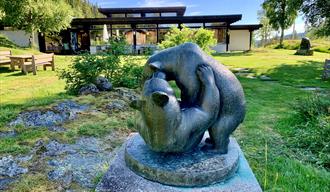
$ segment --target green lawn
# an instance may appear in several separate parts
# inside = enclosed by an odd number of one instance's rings
[[[246,53],[219,54],[214,57],[230,68],[249,68],[257,76],[266,75],[277,81],[262,81],[258,79],[239,78],[244,88],[247,100],[247,115],[245,121],[234,134],[238,140],[259,182],[265,191],[330,191],[330,173],[326,170],[303,160],[287,142],[285,130],[292,127],[278,126],[282,121],[293,113],[291,103],[296,99],[312,94],[299,88],[303,86],[314,86],[323,88],[330,97],[330,81],[322,81],[321,77],[324,60],[330,58],[330,54],[316,52],[312,57],[296,56],[292,50],[258,49],[252,52]],[[59,99],[72,98],[64,92],[64,82],[57,79],[56,72],[39,70],[36,76],[30,74],[26,76],[17,71],[13,72],[4,67],[0,67],[0,111],[0,130],[8,129],[4,126],[22,110],[38,106],[48,105]],[[37,132],[28,132],[26,137],[21,136],[18,141],[12,141],[8,144],[0,142],[0,147],[12,145],[17,148],[5,151],[1,153],[17,153],[17,149],[21,149],[20,143],[25,139],[34,141],[38,137],[46,137],[44,129]],[[108,117],[98,116],[96,117],[89,117],[88,122],[82,122],[88,125],[95,121],[94,130],[104,131],[102,121]],[[64,68],[71,62],[72,56],[56,56],[56,68]],[[85,128],[89,126],[81,126],[74,123],[69,126],[79,130],[95,136],[102,135]],[[99,99],[84,97],[79,100],[97,103]],[[17,49],[13,53],[23,53],[31,50],[23,50]],[[118,117],[125,120],[123,117]]]

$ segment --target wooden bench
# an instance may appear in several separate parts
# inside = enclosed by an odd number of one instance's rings
[[[0,65],[4,65],[11,64],[11,61],[9,57],[13,54],[11,52],[10,50],[8,51],[0,51]]]
[[[32,68],[30,69],[32,70],[34,75],[36,75],[37,67],[39,66],[43,66],[43,68],[45,71],[47,66],[51,66],[53,72],[55,69],[54,56],[53,52],[52,54],[33,55],[32,56],[32,61],[30,62],[25,62],[22,68],[23,72],[27,74],[28,70],[28,68]]]

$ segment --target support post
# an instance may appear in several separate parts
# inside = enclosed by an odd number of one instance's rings
[[[230,42],[229,29],[229,25],[227,22],[226,27],[226,52],[230,51],[229,50],[229,42],[230,44],[229,40]]]
[[[252,44],[252,35],[253,31],[251,30],[249,30],[250,34],[250,36],[249,41],[250,39],[249,44],[249,50],[251,50]]]
[[[157,33],[156,40],[158,44],[159,42],[159,24],[157,24],[156,33]]]
[[[135,55],[136,52],[137,41],[136,38],[136,25],[133,25],[132,23],[131,28],[132,26],[133,36],[133,51]]]

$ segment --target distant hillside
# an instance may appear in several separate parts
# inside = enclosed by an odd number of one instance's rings
[[[98,8],[97,5],[95,5],[89,2],[89,0],[66,0],[67,3],[71,5],[72,9],[73,9],[75,14],[74,16],[78,18],[89,18],[102,17],[102,15],[98,12]]]
[[[306,36],[307,33],[305,32],[303,33],[299,33],[295,34],[295,38],[294,36],[295,39],[300,39]],[[292,35],[293,36],[292,32],[291,34],[286,35],[285,34],[284,39],[289,39],[289,40],[293,39]]]

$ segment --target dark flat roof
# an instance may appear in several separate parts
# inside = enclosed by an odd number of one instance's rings
[[[243,25],[230,25],[229,29],[230,28],[232,30],[241,30],[245,29],[253,31],[253,30],[257,30],[262,27],[262,24],[247,24]]]
[[[183,16],[186,10],[186,7],[184,6],[178,6],[174,7],[141,7],[123,8],[98,8],[99,12],[105,15],[115,14],[132,13],[158,13],[163,12],[161,13],[170,12],[176,12],[178,16]]]
[[[165,24],[188,23],[200,23],[221,22],[225,22],[229,24],[231,24],[240,20],[241,20],[242,16],[241,14],[236,14],[238,15],[220,15],[198,16],[188,16],[166,17],[156,17],[134,18],[79,18],[73,19],[71,24],[74,25],[92,25],[113,24]]]

